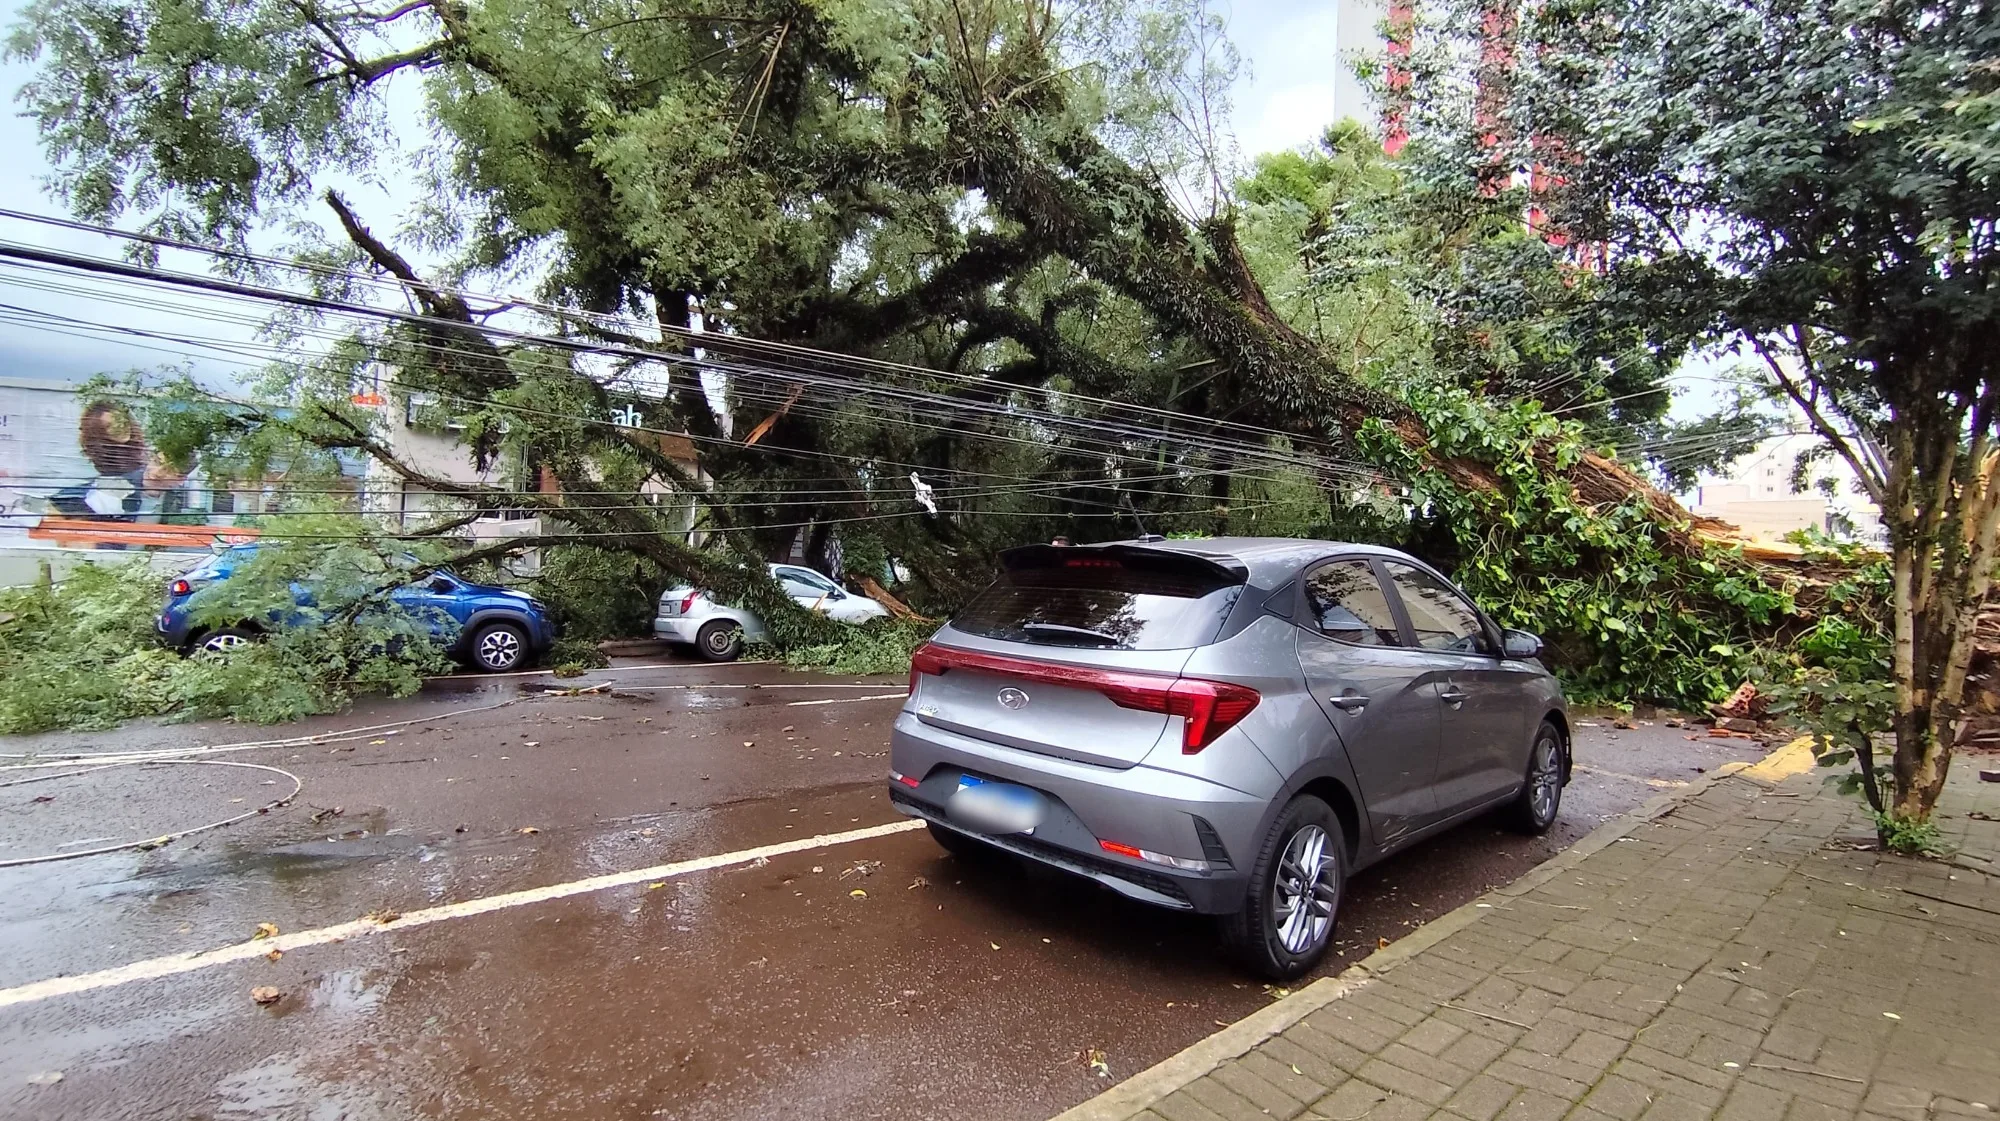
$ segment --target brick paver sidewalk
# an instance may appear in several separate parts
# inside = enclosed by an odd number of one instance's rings
[[[1066,1115],[1063,1121],[1257,1121],[1303,1117],[1345,1121],[1556,1121],[1806,1121],[1857,1117],[1919,1121],[1956,1115],[2000,1121],[2000,875],[2000,785],[1978,783],[1974,760],[1960,760],[1939,821],[1961,852],[1952,862],[1886,856],[1842,843],[1868,831],[1855,802],[1825,789],[1817,772],[1767,782],[1788,768],[1767,766],[1716,779],[1689,797],[1655,806],[1653,818],[1606,828],[1519,883],[1490,894],[1336,978],[1320,981]]]

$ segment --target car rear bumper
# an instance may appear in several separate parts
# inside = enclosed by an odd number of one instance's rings
[[[686,644],[694,644],[702,619],[679,616],[657,616],[654,621],[654,630],[656,637],[662,640]]]
[[[1129,897],[1160,906],[1206,913],[1232,913],[1243,905],[1254,837],[1269,800],[1194,777],[1142,766],[1116,770],[1018,750],[929,726],[907,711],[898,717],[892,735],[891,770],[920,780],[915,788],[893,780],[889,791],[895,808],[1029,859],[1092,879]],[[1049,816],[1032,834],[986,835],[954,822],[945,807],[965,774],[1032,787],[1046,798]],[[1207,870],[1185,870],[1104,849],[1104,841],[1207,865]]]

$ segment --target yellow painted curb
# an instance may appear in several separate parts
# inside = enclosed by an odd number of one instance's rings
[[[1801,736],[1772,752],[1759,762],[1746,767],[1736,773],[1741,776],[1768,784],[1775,784],[1785,779],[1812,769],[1815,761],[1812,749],[1814,737]]]

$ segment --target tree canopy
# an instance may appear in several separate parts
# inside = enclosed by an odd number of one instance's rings
[[[1308,533],[1406,542],[1454,568],[1510,622],[1547,631],[1595,690],[1706,698],[1734,672],[1708,660],[1770,622],[1784,598],[1696,539],[1684,510],[1601,447],[1613,432],[1638,449],[1664,406],[1659,380],[1696,332],[1628,316],[1591,274],[1521,226],[1522,197],[1425,164],[1395,165],[1353,127],[1231,184],[1220,122],[1232,59],[1211,15],[1189,0],[694,1],[674,8],[568,0],[427,0],[385,8],[308,1],[188,6],[178,0],[40,0],[14,34],[11,49],[41,66],[25,94],[58,168],[58,191],[80,216],[221,247],[238,277],[365,303],[386,276],[405,305],[389,321],[293,312],[283,324],[303,346],[250,405],[204,408],[186,383],[175,410],[188,454],[233,457],[270,439],[368,456],[410,486],[452,492],[472,508],[528,508],[560,525],[539,542],[625,549],[686,578],[730,585],[741,559],[793,548],[902,562],[923,597],[948,608],[1006,543],[1147,531]],[[353,391],[388,368],[390,390],[447,406],[482,460],[509,457],[520,483],[459,488],[393,455]],[[420,174],[422,202],[398,229],[338,193],[353,180]],[[652,498],[663,489],[693,495],[725,552],[696,546]],[[659,417],[636,429],[609,417],[647,389],[647,365],[670,370]],[[241,253],[286,229],[304,274]],[[942,483],[948,516],[921,516],[912,491]],[[698,469],[667,453],[663,433],[680,435],[698,451]],[[530,308],[464,290],[534,288]]]

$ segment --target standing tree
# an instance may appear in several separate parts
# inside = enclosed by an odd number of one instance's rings
[[[1714,341],[1743,340],[1763,362],[1772,380],[1880,506],[1893,548],[1894,789],[1882,825],[1922,826],[1943,787],[1963,700],[1976,615],[1991,587],[2000,514],[1995,428],[2000,419],[2000,12],[1989,0],[1557,0],[1507,21],[1480,20],[1470,7],[1450,22],[1485,34],[1472,58],[1512,60],[1501,81],[1490,66],[1476,95],[1434,100],[1423,115],[1430,138],[1462,166],[1548,185],[1539,200],[1554,230],[1607,251],[1606,281],[1662,321],[1699,326]],[[1449,75],[1464,46],[1445,34],[1425,74],[1433,89],[1470,88]]]

